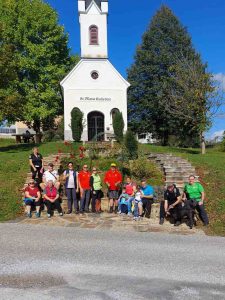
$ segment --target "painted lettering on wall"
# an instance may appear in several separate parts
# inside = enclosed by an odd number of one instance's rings
[[[111,98],[103,97],[80,97],[80,101],[111,101],[112,99]]]

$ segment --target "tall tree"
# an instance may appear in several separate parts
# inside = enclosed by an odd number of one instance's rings
[[[20,120],[25,122],[33,127],[38,134],[44,121],[57,115],[62,114],[63,108],[63,103],[59,83],[71,67],[75,60],[70,56],[68,46],[68,37],[64,32],[64,28],[58,24],[58,17],[56,12],[47,4],[40,0],[0,0],[0,17],[2,24],[0,62],[4,59],[4,55],[11,56],[11,68],[14,72],[9,71],[12,77],[8,77],[7,85],[4,83],[1,76],[0,92],[1,108],[3,108],[0,118],[12,121]],[[7,47],[11,48],[11,53],[7,54]],[[16,110],[13,110],[13,104],[16,104]],[[9,112],[10,108],[12,108],[12,113]]]
[[[113,128],[116,140],[120,143],[123,141],[124,122],[122,112],[118,111],[117,111],[114,116],[113,119]]]
[[[171,94],[171,90],[175,90],[179,88],[175,76],[171,76],[171,73],[176,71],[174,67],[183,57],[191,61],[197,60],[201,70],[205,74],[205,65],[202,64],[200,57],[196,52],[192,44],[191,39],[186,29],[168,7],[162,6],[153,18],[147,30],[143,35],[142,42],[137,48],[134,63],[128,71],[128,79],[131,84],[128,95],[128,103],[129,121],[131,128],[137,132],[150,132],[165,145],[167,144],[169,135],[184,136],[196,136],[197,132],[193,134],[187,124],[183,127],[184,121],[167,108],[168,101],[172,101]]]
[[[72,136],[74,141],[79,142],[81,140],[81,136],[83,132],[83,115],[84,115],[80,110],[80,109],[75,107],[71,112],[71,124]]]

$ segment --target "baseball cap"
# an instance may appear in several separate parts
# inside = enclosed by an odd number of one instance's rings
[[[111,163],[111,167],[116,167],[116,164],[115,163]]]

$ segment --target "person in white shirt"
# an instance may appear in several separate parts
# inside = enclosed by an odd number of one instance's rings
[[[59,189],[60,185],[59,176],[57,171],[55,170],[54,169],[54,165],[51,163],[49,163],[48,166],[48,170],[44,172],[42,179],[42,183],[40,185],[41,189],[44,190],[46,188],[48,181],[52,181],[54,186],[58,189]]]
[[[67,166],[68,168],[64,171],[63,175],[63,179],[65,182],[65,189],[68,201],[68,209],[67,214],[71,214],[72,212],[72,208],[74,202],[74,207],[76,215],[77,214],[79,214],[79,209],[77,195],[75,194],[77,194],[79,190],[78,181],[78,172],[75,171],[72,162],[69,162]]]

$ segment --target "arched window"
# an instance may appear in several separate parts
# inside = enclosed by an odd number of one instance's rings
[[[90,44],[91,45],[98,45],[98,27],[95,25],[91,25],[89,28]]]

